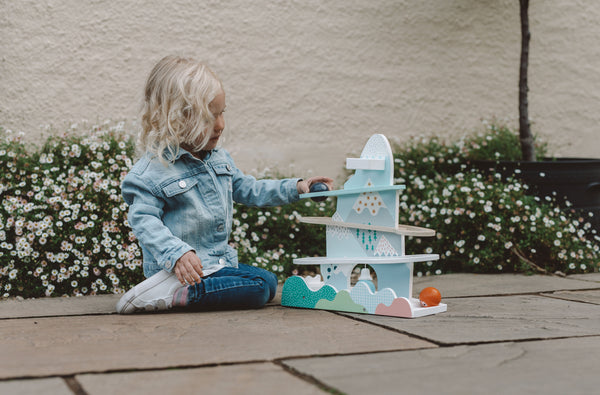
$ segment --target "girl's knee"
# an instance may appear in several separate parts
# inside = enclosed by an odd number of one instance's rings
[[[278,280],[277,275],[271,272],[267,272],[268,274],[265,279],[269,286],[274,287],[272,286],[276,287],[278,282]]]
[[[268,300],[268,301],[272,300],[275,296],[277,289],[278,284],[278,280],[277,276],[273,273],[272,272],[268,272],[269,274],[268,278],[266,281],[267,287],[269,291]]]
[[[254,297],[248,300],[250,308],[259,308],[264,306],[267,302],[271,300],[271,293],[269,285],[267,282],[261,282],[263,286],[257,287]]]

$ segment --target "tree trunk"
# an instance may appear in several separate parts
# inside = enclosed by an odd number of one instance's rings
[[[528,82],[527,78],[528,70],[529,45],[530,37],[528,13],[529,0],[520,0],[521,40],[520,74],[519,77],[519,128],[522,156],[523,161],[535,161],[535,150],[533,137],[531,132],[528,111]]]

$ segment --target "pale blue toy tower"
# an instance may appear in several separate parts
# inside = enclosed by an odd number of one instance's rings
[[[283,287],[282,306],[322,309],[413,318],[447,311],[446,304],[430,307],[422,307],[418,299],[412,298],[413,263],[440,259],[438,254],[406,255],[405,236],[427,237],[436,235],[434,230],[398,224],[399,208],[399,194],[405,185],[393,185],[394,163],[391,147],[386,137],[376,133],[368,141],[359,158],[347,158],[346,167],[356,172],[344,185],[344,189],[304,194],[300,197],[337,196],[337,209],[332,217],[302,217],[301,222],[326,225],[327,257],[295,258],[294,263],[298,265],[320,265],[321,276],[309,277],[293,276],[287,279]],[[351,287],[351,273],[356,266],[362,268],[360,280]],[[369,271],[365,265],[370,265],[376,273],[377,289],[369,278]]]

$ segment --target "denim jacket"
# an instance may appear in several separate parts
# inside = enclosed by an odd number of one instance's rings
[[[173,163],[163,164],[154,155],[147,153],[134,165],[122,183],[122,193],[125,201],[129,206],[128,221],[140,243],[143,253],[145,277],[149,277],[163,269],[171,272],[179,258],[188,251],[194,250],[202,262],[204,275],[209,275],[226,266],[238,267],[237,251],[228,244],[229,236],[232,230],[233,202],[254,206],[275,206],[298,201],[297,183],[299,179],[269,180],[256,180],[253,176],[244,175],[235,165],[229,153],[222,149],[214,149],[202,161],[181,148]]]

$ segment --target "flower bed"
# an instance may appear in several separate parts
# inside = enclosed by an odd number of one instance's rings
[[[403,147],[395,149],[397,183],[407,183],[407,188],[400,198],[400,221],[437,230],[436,239],[415,239],[419,250],[426,253],[438,253],[442,256],[439,261],[416,265],[416,273],[421,274],[452,272],[474,272],[485,273],[512,272],[566,274],[598,271],[600,260],[600,239],[590,222],[590,218],[567,209],[561,209],[552,197],[540,198],[527,193],[529,187],[518,180],[511,178],[503,180],[499,174],[489,175],[468,168],[464,163],[469,159],[482,157],[501,159],[517,154],[508,147],[518,146],[517,136],[506,128],[489,125],[484,132],[448,145],[437,138],[414,139]],[[545,155],[545,147],[541,145],[540,155]]]
[[[132,140],[116,128],[95,127],[87,136],[68,134],[49,138],[40,150],[31,153],[19,137],[9,133],[0,145],[0,159],[3,169],[0,179],[0,292],[5,296],[33,297],[55,295],[80,295],[102,293],[122,292],[141,279],[141,251],[126,221],[127,208],[120,194],[120,182],[131,166],[134,149]]]
[[[85,134],[73,133],[50,137],[39,150],[31,150],[19,137],[4,131],[0,148],[0,295],[28,297],[122,293],[143,279],[141,250],[127,222],[127,207],[120,194],[120,183],[134,161],[134,143],[121,125],[113,126],[95,126]],[[401,222],[436,229],[437,238],[409,240],[409,253],[439,253],[443,259],[433,263],[416,265],[416,272],[421,275],[462,271],[479,272],[544,272],[579,273],[599,270],[599,237],[594,234],[585,218],[573,217],[549,201],[542,201],[524,193],[527,187],[514,180],[505,182],[459,168],[465,149],[465,141],[448,146],[434,139],[414,140],[403,148],[396,148],[397,183],[407,183],[407,190],[401,194]],[[282,280],[294,272],[293,257],[325,255],[325,228],[300,224],[298,216],[332,216],[335,203],[331,200],[319,203],[306,200],[288,206],[263,209],[236,205],[231,243],[239,250],[240,261],[273,270]]]

